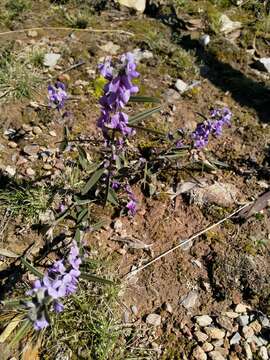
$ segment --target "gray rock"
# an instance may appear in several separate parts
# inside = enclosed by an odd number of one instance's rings
[[[208,353],[211,359],[214,360],[226,360],[226,358],[219,352],[215,350],[213,351],[212,351]]]
[[[249,321],[249,316],[247,315],[242,315],[240,316],[239,316],[237,320],[240,326],[244,326],[248,325]]]
[[[169,103],[173,103],[178,100],[179,100],[181,96],[180,95],[176,90],[172,89],[167,89],[163,95],[164,100],[168,102]]]
[[[8,165],[5,169],[5,170],[9,175],[13,177],[16,173],[16,169],[15,168]]]
[[[115,44],[111,41],[108,42],[104,45],[100,46],[101,49],[105,52],[111,55],[116,55],[120,48],[120,46]]]
[[[196,319],[196,323],[201,327],[209,326],[212,322],[213,321],[211,317],[207,315],[203,315],[201,316],[197,316]]]
[[[263,327],[270,327],[270,322],[267,316],[260,316],[259,318],[260,322]]]
[[[168,302],[164,303],[164,307],[163,305],[165,311],[166,311],[171,314],[173,313],[173,309],[171,304]]]
[[[35,135],[39,135],[43,133],[42,129],[38,126],[34,126],[33,128],[33,132]]]
[[[132,305],[131,308],[132,313],[136,316],[138,315],[138,309],[136,305]]]
[[[225,331],[218,328],[212,327],[207,327],[204,329],[207,334],[211,339],[215,340],[219,340],[224,338],[225,336]]]
[[[255,62],[254,66],[258,67],[256,68],[262,71],[270,73],[270,57],[264,57],[266,58],[261,58]]]
[[[140,12],[144,12],[146,4],[146,0],[118,0],[119,4],[130,8],[132,8]]]
[[[220,18],[220,31],[225,34],[225,35],[230,33],[241,28],[242,26],[241,22],[235,21],[230,20],[228,16],[224,14],[222,14]]]
[[[199,39],[199,42],[201,46],[206,47],[210,42],[210,36],[207,34],[202,35]]]
[[[244,348],[246,356],[246,358],[247,360],[251,360],[253,357],[251,349],[249,344],[248,343],[244,343]]]
[[[44,55],[43,64],[44,66],[49,67],[53,67],[57,64],[58,60],[62,57],[61,56],[60,54],[52,53],[47,53]]]
[[[259,356],[260,356],[262,360],[267,360],[269,359],[268,354],[267,348],[264,346],[262,346],[259,351]]]
[[[194,307],[197,303],[198,299],[198,295],[197,291],[193,290],[192,289],[186,296],[180,300],[180,304],[186,308],[186,309],[190,309]]]
[[[219,340],[213,341],[212,343],[216,349],[216,347],[219,347],[223,346],[224,341],[222,340],[224,339],[221,339]]]
[[[26,154],[31,156],[33,155],[37,155],[40,149],[41,148],[37,145],[26,145],[23,149],[24,153],[26,153]]]
[[[192,354],[194,359],[199,360],[207,360],[207,356],[203,349],[199,346],[198,346],[193,350]]]
[[[244,326],[242,330],[243,335],[246,339],[251,338],[254,334],[254,330],[249,326]]]
[[[18,145],[16,142],[10,141],[9,140],[8,145],[10,148],[16,148]]]
[[[26,174],[29,176],[34,176],[35,175],[35,171],[31,168],[27,168],[26,170]]]
[[[139,62],[145,59],[149,59],[153,58],[153,53],[151,51],[147,50],[142,50],[138,48],[137,48],[132,51],[132,52],[134,56],[135,61],[138,62]]]
[[[202,342],[203,343],[208,339],[208,335],[200,331],[196,331],[194,334],[194,335],[198,342]]]
[[[219,316],[216,320],[219,325],[226,330],[230,332],[233,332],[234,328],[234,327],[231,320],[228,317],[224,316]]]
[[[185,92],[187,90],[188,86],[188,84],[186,84],[183,80],[179,79],[178,78],[175,84],[175,87],[181,94]]]
[[[161,325],[161,316],[159,314],[151,313],[153,314],[149,314],[146,318],[146,323],[151,324],[149,325],[157,326]]]
[[[241,339],[241,336],[237,331],[230,340],[230,345],[239,344],[239,343]]]
[[[205,352],[209,352],[213,350],[214,348],[214,347],[211,343],[207,342],[204,342],[202,346],[202,348]]]

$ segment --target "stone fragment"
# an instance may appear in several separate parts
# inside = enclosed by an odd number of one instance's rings
[[[16,169],[8,165],[5,169],[5,170],[10,176],[14,176],[16,173]]]
[[[248,325],[249,321],[249,316],[247,315],[242,315],[240,316],[239,316],[237,320],[239,324],[239,325],[244,327],[244,326]]]
[[[270,321],[267,316],[262,315],[262,316],[259,317],[260,322],[263,327],[270,327]]]
[[[230,340],[230,345],[239,344],[239,343],[241,339],[241,336],[237,331]]]
[[[43,64],[44,66],[49,67],[54,67],[56,65],[58,61],[61,57],[61,55],[56,53],[47,53],[44,55]]]
[[[39,135],[43,133],[42,129],[40,127],[36,126],[34,126],[32,131],[34,131],[32,132],[36,135]]]
[[[172,89],[167,89],[163,95],[164,100],[168,102],[169,103],[173,103],[178,100],[180,99],[180,95],[176,90]]]
[[[259,355],[261,358],[261,360],[267,360],[269,359],[268,354],[267,348],[264,346],[262,346],[259,351]]]
[[[16,142],[10,141],[9,140],[8,145],[10,148],[16,148],[18,145]]]
[[[127,7],[132,8],[140,12],[144,12],[146,5],[146,0],[118,0],[119,4]]]
[[[218,340],[212,341],[212,343],[216,349],[216,347],[221,347],[222,346],[224,342],[223,339]]]
[[[173,313],[173,309],[172,306],[169,302],[165,302],[167,303],[164,303],[163,308],[164,306],[164,310],[171,314]]]
[[[114,229],[114,230],[118,232],[119,231],[123,228],[123,224],[121,220],[120,219],[116,219],[113,225]]]
[[[210,316],[206,315],[201,315],[203,316],[197,316],[196,319],[196,323],[201,327],[209,326],[212,322],[212,318]]]
[[[258,320],[256,320],[249,324],[249,325],[254,331],[254,333],[259,333],[261,331],[262,327]]]
[[[202,342],[203,343],[208,339],[208,335],[200,331],[196,331],[194,334],[194,335],[198,342]]]
[[[249,344],[248,343],[244,343],[244,349],[246,357],[246,360],[251,360],[253,357],[251,349]]]
[[[245,338],[246,339],[251,338],[254,334],[254,330],[249,326],[244,326],[242,330],[243,335]]]
[[[263,57],[265,58],[261,58],[255,62],[254,66],[256,66],[256,68],[262,71],[270,73],[270,57]]]
[[[157,326],[161,325],[161,316],[159,314],[151,313],[153,314],[149,314],[146,318],[146,323],[151,324],[149,325]]]
[[[56,137],[57,135],[57,134],[54,130],[50,130],[52,131],[49,131],[49,135],[53,137]]]
[[[215,340],[219,340],[224,338],[225,336],[225,331],[214,327],[207,327],[204,329],[207,334],[211,339]]]
[[[209,352],[213,350],[214,348],[214,347],[211,343],[207,342],[204,342],[203,346],[202,344],[202,348],[205,352]]]
[[[233,31],[240,29],[242,26],[241,22],[235,21],[230,20],[228,16],[224,14],[222,14],[220,18],[220,31],[226,35]]]
[[[193,351],[192,353],[194,360],[207,360],[207,356],[203,349],[199,346],[196,346],[196,347]]]
[[[105,52],[111,55],[116,55],[120,48],[120,46],[115,44],[111,41],[108,42],[104,45],[100,46],[101,49]]]
[[[40,149],[41,148],[37,145],[26,145],[23,149],[24,153],[26,153],[26,154],[31,156],[33,155],[37,155]]]
[[[186,309],[190,309],[194,307],[197,303],[198,299],[198,295],[197,291],[193,290],[189,292],[184,298],[180,300],[180,304],[186,308]]]
[[[132,313],[136,316],[137,316],[139,312],[138,313],[138,309],[136,305],[132,305],[131,308]]]
[[[185,92],[187,90],[188,86],[188,84],[186,84],[183,80],[179,79],[178,78],[175,84],[175,87],[181,94]]]
[[[138,62],[142,61],[144,59],[149,59],[153,58],[153,53],[151,51],[147,50],[142,50],[139,48],[137,48],[132,51],[132,52],[134,56],[135,61]]]
[[[29,30],[27,33],[28,37],[34,38],[38,36],[38,32],[35,30]]]
[[[231,320],[228,317],[224,316],[219,316],[216,321],[217,321],[217,322],[221,327],[230,332],[233,332],[234,328],[234,327]]]
[[[240,315],[238,313],[232,311],[226,312],[223,314],[230,318],[234,319],[238,317]]]
[[[215,350],[213,351],[212,351],[208,353],[211,359],[214,360],[226,360],[226,358],[219,352]]]
[[[239,303],[241,304],[237,304],[235,310],[235,312],[240,313],[245,313],[247,310],[247,306],[243,304]]]
[[[202,35],[199,39],[199,42],[201,46],[206,47],[210,42],[210,36],[207,34]]]
[[[34,176],[35,175],[35,171],[31,168],[27,168],[26,170],[26,174],[29,176]]]

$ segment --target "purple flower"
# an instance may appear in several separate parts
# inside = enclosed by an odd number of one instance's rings
[[[137,209],[137,202],[135,200],[131,200],[127,203],[126,208],[128,209],[128,213],[132,216],[135,216]]]
[[[53,306],[55,312],[58,313],[62,312],[64,309],[64,307],[62,303],[57,301],[54,301]]]
[[[34,329],[38,331],[43,329],[47,327],[49,324],[49,323],[46,318],[44,314],[42,313],[40,318],[34,321]]]
[[[48,91],[49,105],[59,110],[63,107],[68,97],[65,86],[62,82],[58,81],[57,81],[53,87],[53,85],[49,85],[48,87]]]
[[[210,121],[206,121],[202,123],[200,123],[198,124],[195,130],[192,134],[192,137],[194,141],[194,146],[197,148],[202,148],[208,144],[209,136],[211,133],[212,129],[212,125]]]

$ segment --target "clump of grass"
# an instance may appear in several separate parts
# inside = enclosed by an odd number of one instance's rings
[[[29,63],[33,65],[35,67],[39,68],[43,66],[44,57],[45,55],[45,51],[40,49],[33,49],[29,54]]]
[[[48,207],[51,202],[52,196],[50,192],[47,188],[43,187],[29,188],[18,187],[14,188],[10,187],[9,189],[0,189],[0,209],[9,211],[13,216],[21,216],[25,219],[33,222],[38,220],[39,214],[46,211]]]
[[[9,21],[11,21],[20,16],[26,11],[30,9],[31,5],[29,1],[27,0],[8,0],[5,5],[5,7],[7,11],[7,17]]]

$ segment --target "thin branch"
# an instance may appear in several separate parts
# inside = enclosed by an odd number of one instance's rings
[[[159,260],[171,253],[177,249],[185,245],[193,240],[198,237],[224,222],[235,215],[243,209],[250,205],[252,203],[248,203],[236,210],[232,213],[227,216],[216,223],[211,225],[197,233],[193,235],[189,238],[183,241],[179,244],[162,253],[156,257],[145,264],[127,273],[122,277],[128,279],[132,276],[135,275],[149,266]]]
[[[62,27],[35,27],[33,28],[28,28],[16,30],[12,31],[0,32],[0,36],[7,35],[22,33],[29,31],[35,30],[38,31],[38,30],[45,31],[53,31],[53,30],[57,31],[64,30],[62,31],[67,31],[76,32],[74,31],[81,32],[87,32],[106,33],[117,33],[129,36],[134,36],[134,34],[133,33],[122,30],[116,29],[110,29],[112,30],[106,29],[96,29],[90,28],[82,29],[78,28]]]

